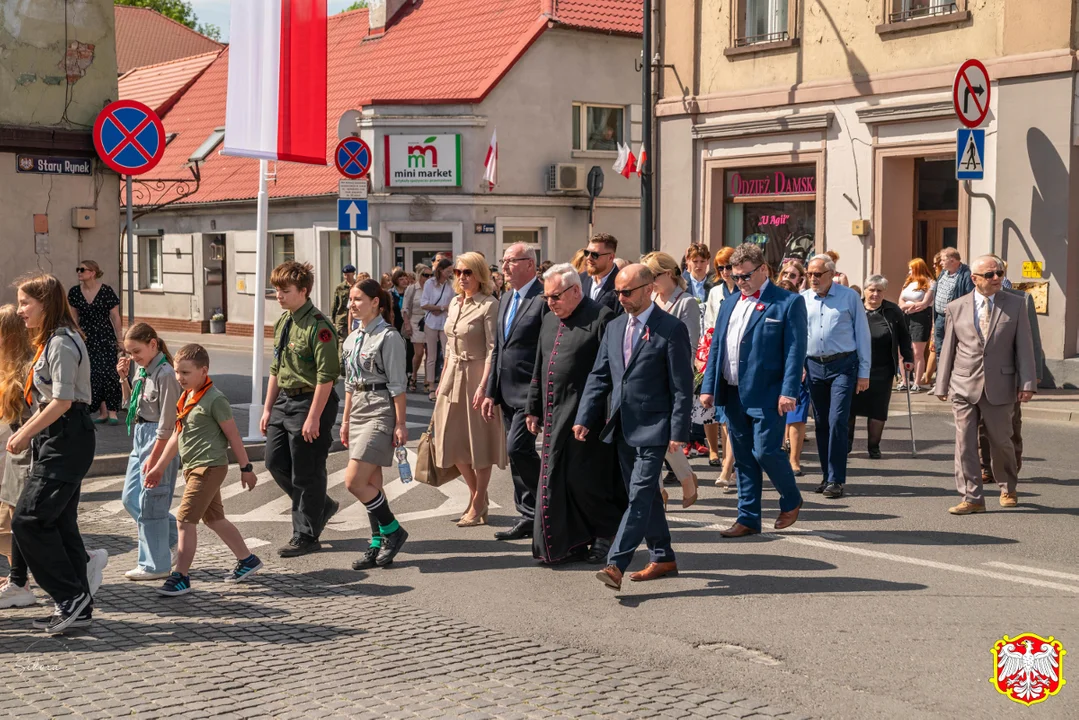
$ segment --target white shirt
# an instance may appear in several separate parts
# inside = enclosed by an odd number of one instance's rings
[[[613,266],[612,268],[607,274],[600,278],[591,277],[592,285],[590,292],[590,297],[593,301],[597,299],[607,278],[614,270]]]
[[[741,343],[750,317],[759,301],[755,298],[743,299],[741,293],[731,295],[729,301],[737,303],[732,312],[728,325],[725,348],[726,352],[726,360],[723,366],[723,375],[729,384],[736,387],[738,383],[739,355]],[[770,281],[766,280],[760,289],[762,293]]]
[[[421,296],[421,306],[438,306],[443,308],[443,313],[436,315],[428,311],[425,316],[425,327],[440,331],[444,329],[446,321],[446,312],[452,299],[455,295],[450,279],[439,287],[432,276],[425,284]]]
[[[654,301],[642,312],[636,316],[636,324],[634,329],[634,333],[631,344],[631,347],[634,351],[642,335],[647,321],[655,307]],[[626,332],[629,333],[630,324],[629,319],[627,319],[627,327]],[[634,318],[631,314],[630,319]]]
[[[988,305],[987,314],[991,318],[994,306],[994,296],[985,296],[976,290],[974,291],[974,323],[980,337],[981,335],[981,329],[979,321],[983,305]],[[982,337],[983,341],[986,339]]]

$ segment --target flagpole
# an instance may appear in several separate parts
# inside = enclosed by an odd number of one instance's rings
[[[652,251],[652,175],[650,169],[652,158],[651,142],[652,138],[652,27],[651,23],[652,0],[643,0],[642,75],[642,157],[638,161],[640,170],[641,192],[640,225],[640,248],[642,256]]]
[[[266,264],[266,253],[268,217],[268,188],[267,183],[268,161],[262,158],[259,162],[259,187],[257,199],[256,243],[253,333],[252,348],[252,367],[251,402],[249,412],[248,435],[243,439],[247,442],[258,442],[264,439],[260,424],[263,408],[262,383],[264,371],[265,310]]]

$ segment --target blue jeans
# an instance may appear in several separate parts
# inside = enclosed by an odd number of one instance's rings
[[[848,430],[850,409],[857,383],[858,359],[857,352],[844,358],[823,364],[811,359],[806,360],[807,376],[814,409],[815,433],[819,459],[825,482],[844,484],[846,479],[848,452]]]
[[[767,473],[771,482],[780,494],[780,510],[787,513],[801,505],[802,499],[787,454],[781,449],[786,426],[786,418],[775,409],[753,409],[742,407],[737,388],[731,387],[728,392],[725,410],[738,480],[738,524],[757,530],[761,530],[761,515],[763,472]]]
[[[934,345],[938,358],[939,358],[944,341],[946,326],[946,315],[942,313],[934,315]]]
[[[159,485],[155,488],[144,488],[141,468],[150,455],[156,440],[158,423],[139,423],[134,426],[133,435],[134,444],[129,459],[125,484],[122,495],[122,501],[125,508],[138,525],[139,542],[138,549],[138,566],[150,572],[171,572],[170,548],[177,545],[178,537],[175,517],[170,512],[180,460],[177,456],[166,468]]]
[[[617,433],[617,450],[623,479],[626,485],[629,501],[607,559],[608,565],[616,565],[621,572],[625,572],[642,540],[646,541],[651,562],[674,562],[675,558],[660,492],[660,479],[667,447],[632,447],[625,443],[622,434]]]

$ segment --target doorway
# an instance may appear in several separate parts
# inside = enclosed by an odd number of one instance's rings
[[[954,159],[942,160],[915,159],[915,192],[916,204],[914,216],[914,235],[911,257],[919,257],[925,260],[931,270],[933,257],[945,247],[958,248],[958,231],[959,219],[958,206],[959,184],[955,177]]]
[[[421,263],[431,268],[436,254],[440,252],[452,252],[453,242],[453,234],[449,232],[412,233],[404,232],[394,232],[393,237],[394,265],[400,267],[408,272],[413,272],[416,265]]]

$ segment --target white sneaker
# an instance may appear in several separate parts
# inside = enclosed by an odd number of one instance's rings
[[[171,566],[173,568],[175,568],[178,558],[178,546],[173,546],[170,548]]]
[[[124,573],[126,578],[133,581],[142,581],[163,579],[169,576],[171,572],[152,572],[145,569],[140,566]]]
[[[37,599],[30,587],[29,583],[21,587],[12,582],[6,582],[0,590],[0,608],[27,607],[37,604]]]
[[[88,551],[87,578],[91,596],[95,596],[103,581],[103,571],[108,563],[108,551],[102,548]]]

